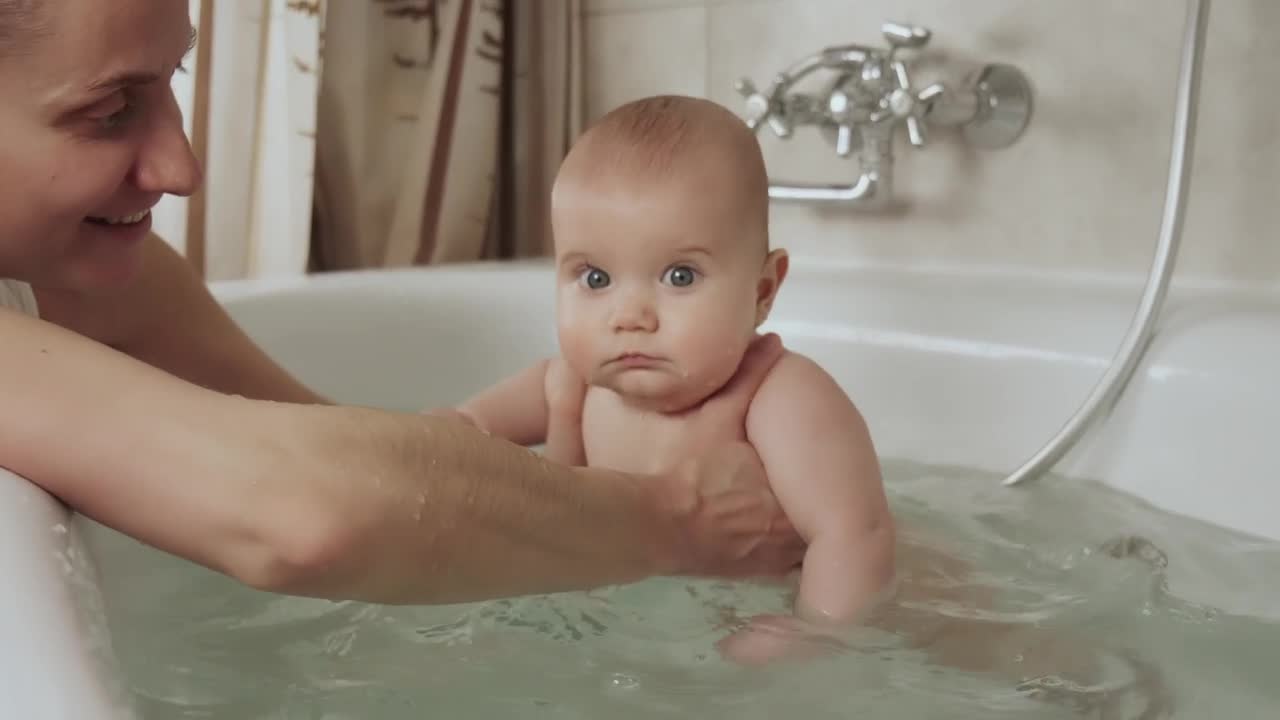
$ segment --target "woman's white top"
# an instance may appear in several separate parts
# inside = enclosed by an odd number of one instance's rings
[[[136,717],[115,673],[92,563],[69,510],[42,489],[4,468],[0,457],[0,698],[4,698],[0,716],[19,718],[73,718],[80,720],[113,720]],[[38,317],[38,305],[29,284],[0,277],[0,308]]]
[[[8,308],[38,318],[38,309],[35,297],[29,284],[0,277],[0,308]]]

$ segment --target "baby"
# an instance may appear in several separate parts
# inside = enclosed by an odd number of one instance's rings
[[[698,412],[731,378],[769,312],[788,270],[786,251],[769,248],[767,175],[758,142],[742,121],[713,101],[664,95],[632,102],[607,114],[577,141],[558,172],[551,199],[557,293],[556,312],[561,356],[541,362],[466,401],[454,411],[487,432],[527,446],[546,442],[545,454],[560,462],[653,473],[680,463],[682,438],[695,434],[749,443],[757,451],[779,503],[808,545],[801,572],[795,611],[800,619],[818,624],[854,622],[887,590],[894,575],[895,531],[871,438],[861,415],[835,381],[818,364],[799,354],[784,351],[743,413],[730,421]]]
[[[768,248],[768,179],[757,139],[735,115],[711,101],[662,95],[628,103],[606,115],[580,138],[562,164],[552,195],[559,356],[543,361],[440,413],[457,415],[485,431],[523,445],[545,444],[545,454],[556,461],[645,473],[671,469],[708,438],[749,443],[758,454],[782,508],[809,545],[800,572],[793,617],[761,616],[723,641],[720,649],[735,661],[753,663],[820,650],[811,642],[791,642],[800,636],[839,638],[842,629],[865,623],[901,635],[944,665],[1027,680],[1073,668],[1087,674],[1094,661],[1092,648],[1062,641],[1055,633],[1021,625],[980,620],[976,611],[993,603],[983,586],[959,581],[970,573],[965,564],[917,537],[898,539],[874,447],[861,414],[835,381],[813,361],[795,352],[783,352],[746,408],[727,418],[722,406],[704,413],[731,379],[771,309],[789,267],[785,250]],[[975,609],[975,617],[952,617],[927,609],[940,604]]]

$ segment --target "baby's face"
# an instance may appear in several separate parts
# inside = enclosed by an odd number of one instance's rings
[[[552,213],[556,240],[558,333],[562,354],[571,367],[591,384],[613,390],[635,405],[672,413],[694,406],[723,385],[733,375],[759,324],[763,322],[787,266],[784,252],[767,253],[766,231],[730,192],[717,192],[695,173],[662,181],[612,181],[607,179],[558,190]]]

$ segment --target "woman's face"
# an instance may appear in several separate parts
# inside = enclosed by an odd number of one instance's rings
[[[186,0],[44,0],[36,5],[39,30],[0,59],[0,241],[0,275],[50,287],[86,291],[119,285],[132,278],[141,260],[141,242],[150,230],[150,210],[164,194],[189,195],[199,186],[200,172],[183,130],[181,114],[171,89],[171,77],[190,48],[192,33]]]

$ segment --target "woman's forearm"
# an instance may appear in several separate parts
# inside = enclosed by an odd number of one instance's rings
[[[387,602],[456,602],[503,596],[582,589],[678,570],[673,515],[652,480],[599,470],[575,469],[551,463],[521,446],[490,438],[463,423],[430,416],[410,416],[351,408],[271,406],[263,409],[264,425],[274,428],[287,451],[276,456],[281,484],[304,481],[308,491],[324,498],[320,505],[339,509],[324,542],[277,589],[292,593]]]
[[[655,488],[625,476],[549,465],[529,451],[444,419],[363,409],[248,400],[206,390],[56,327],[0,310],[0,465],[32,480],[85,515],[154,546],[266,589],[302,594],[399,602],[433,602],[590,586],[676,570],[670,558],[680,551]]]
[[[488,436],[458,420],[370,409],[246,399],[205,389],[58,327],[0,309],[0,465],[28,478],[81,513],[146,543],[270,591],[384,602],[434,603],[592,587],[660,574],[743,576],[783,572],[800,559],[804,546],[779,509],[754,452],[744,445],[708,448],[671,473],[651,479],[550,463],[525,448]]]

